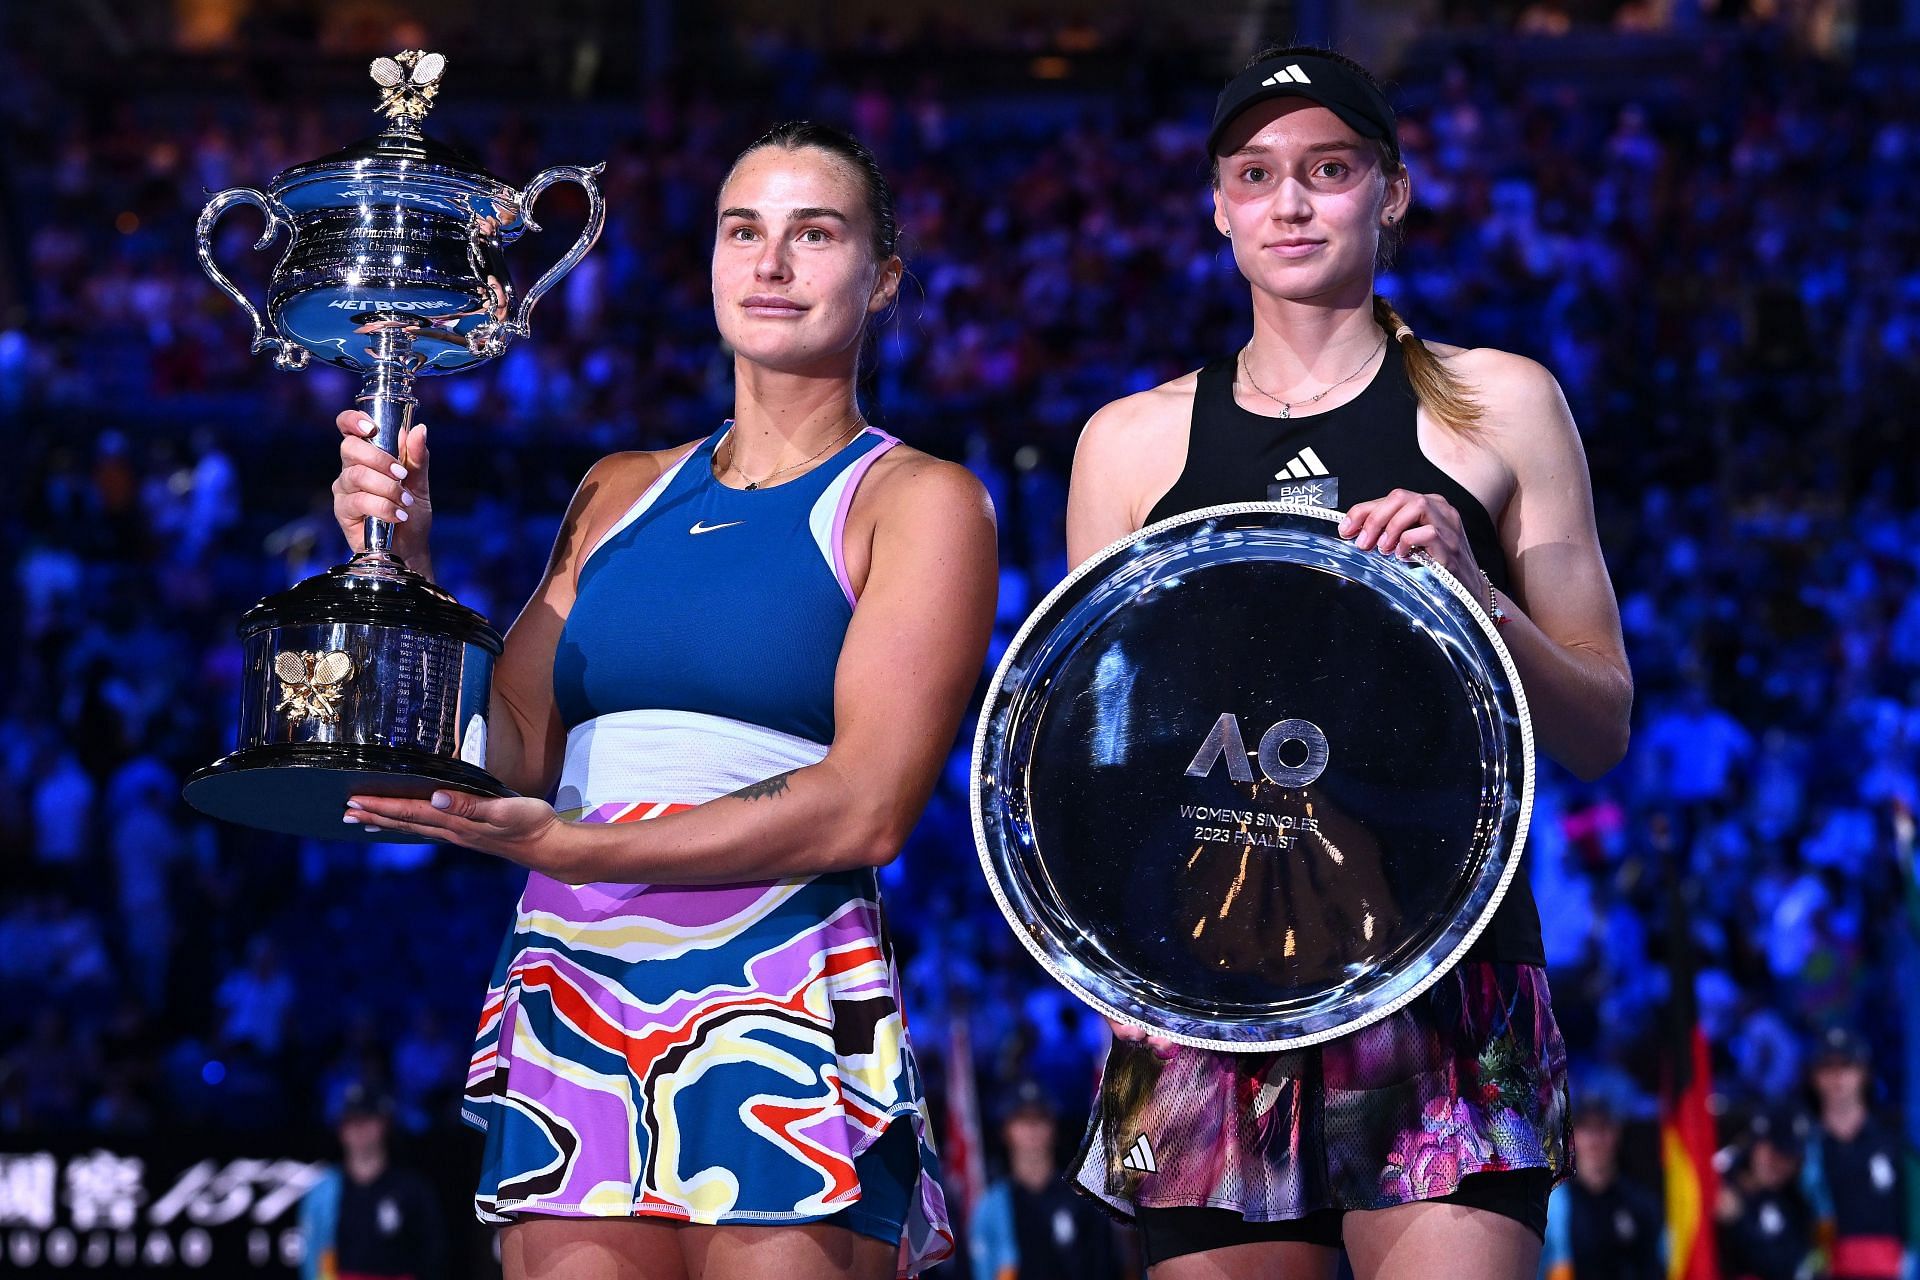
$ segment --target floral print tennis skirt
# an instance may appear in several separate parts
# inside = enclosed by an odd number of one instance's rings
[[[1141,1208],[1214,1207],[1262,1222],[1289,1220],[1323,1209],[1366,1210],[1449,1195],[1472,1173],[1544,1167],[1556,1184],[1572,1174],[1572,1154],[1565,1046],[1552,1014],[1543,968],[1476,961],[1461,964],[1403,1009],[1348,1036],[1306,1049],[1239,1054],[1180,1047],[1167,1058],[1143,1042],[1115,1040],[1074,1174],[1080,1186],[1125,1216]]]

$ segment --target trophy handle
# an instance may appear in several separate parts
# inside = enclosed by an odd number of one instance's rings
[[[585,190],[589,203],[587,220],[575,243],[562,258],[547,270],[524,295],[511,322],[504,328],[515,337],[528,337],[530,315],[537,301],[574,267],[594,245],[602,231],[605,215],[604,201],[595,179],[606,167],[603,162],[588,168],[576,166],[555,166],[538,174],[520,194],[520,205],[526,216],[529,230],[540,231],[539,224],[532,219],[531,209],[539,195],[548,187],[559,182],[574,182]]]
[[[253,205],[262,211],[266,219],[265,231],[253,247],[257,250],[264,249],[275,240],[284,227],[288,235],[287,253],[291,251],[296,231],[288,212],[277,199],[251,188],[231,188],[214,195],[203,209],[198,221],[196,239],[199,261],[206,275],[245,311],[251,320],[254,332],[250,350],[254,355],[266,350],[273,350],[275,366],[284,370],[296,370],[306,367],[311,353],[296,344],[267,334],[265,325],[258,311],[215,263],[212,250],[212,228],[228,209],[239,204]]]

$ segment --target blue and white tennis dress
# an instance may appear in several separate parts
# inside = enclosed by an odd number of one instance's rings
[[[495,1223],[524,1214],[603,1217],[650,1216],[703,1224],[837,1222],[884,1238],[887,1212],[904,1229],[902,1271],[912,1275],[952,1251],[920,1077],[904,1025],[897,968],[883,929],[875,872],[864,870],[711,887],[565,883],[531,873],[491,983],[468,1080],[466,1117],[488,1135],[477,1211]],[[834,734],[833,678],[854,601],[841,548],[846,515],[865,472],[897,440],[868,427],[812,472],[769,489],[733,490],[715,480],[711,459],[725,427],[661,476],[589,552],[556,653],[553,690],[568,736],[555,807],[573,821],[620,822],[658,818],[823,759]]]

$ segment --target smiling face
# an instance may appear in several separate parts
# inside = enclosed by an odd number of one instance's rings
[[[853,372],[867,317],[886,308],[897,291],[901,269],[898,257],[877,260],[873,217],[862,177],[848,162],[820,148],[768,145],[742,157],[722,187],[712,265],[712,285],[716,319],[722,338],[745,360],[775,370],[800,373]]]
[[[1411,195],[1405,167],[1387,173],[1379,145],[1359,135],[1329,109],[1301,98],[1279,98],[1256,104],[1231,124],[1222,139],[1214,197],[1216,227],[1231,236],[1235,260],[1242,274],[1257,288],[1285,299],[1306,300],[1371,282],[1387,217],[1403,217]]]

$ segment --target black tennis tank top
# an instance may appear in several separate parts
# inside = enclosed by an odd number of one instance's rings
[[[1221,357],[1199,371],[1184,470],[1150,512],[1148,523],[1207,506],[1248,501],[1293,500],[1344,510],[1399,488],[1443,495],[1459,512],[1476,561],[1503,592],[1508,584],[1507,566],[1494,522],[1477,498],[1423,455],[1417,439],[1417,401],[1398,341],[1388,341],[1382,366],[1357,398],[1324,412],[1284,419],[1257,414],[1240,406],[1233,395],[1236,357]],[[1525,873],[1517,874],[1494,917],[1464,959],[1541,965],[1545,964],[1537,908]]]

